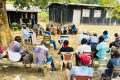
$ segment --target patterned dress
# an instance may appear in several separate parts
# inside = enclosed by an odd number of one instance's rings
[[[34,64],[35,64],[39,66],[46,64],[49,50],[43,45],[39,45],[41,46],[36,46],[33,50],[32,55],[33,53],[33,60]]]

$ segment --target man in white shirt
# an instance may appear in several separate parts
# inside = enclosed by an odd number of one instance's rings
[[[83,38],[81,42],[82,45],[78,46],[76,50],[75,49],[76,57],[76,65],[80,64],[79,63],[79,59],[78,55],[81,54],[83,54],[83,52],[91,52],[91,46],[89,45],[87,45],[87,39],[85,38]]]
[[[80,45],[83,38],[87,39],[88,42],[90,39],[90,38],[86,31],[85,31],[79,36],[78,40]]]

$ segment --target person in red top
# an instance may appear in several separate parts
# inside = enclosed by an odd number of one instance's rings
[[[63,46],[60,50],[58,54],[60,55],[62,60],[63,60],[63,54],[62,56],[61,52],[73,52],[74,51],[73,48],[68,46],[69,45],[69,41],[67,40],[66,39],[63,43]],[[65,67],[65,64],[63,64],[63,67]],[[69,67],[69,64],[66,65]]]
[[[73,52],[73,48],[68,46],[69,45],[69,41],[67,40],[66,39],[63,43],[63,46],[60,50],[58,54],[60,54],[62,52]]]

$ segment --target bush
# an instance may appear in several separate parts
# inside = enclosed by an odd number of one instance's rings
[[[49,21],[49,17],[47,12],[43,11],[39,13],[38,14],[38,21],[41,22],[48,22]]]

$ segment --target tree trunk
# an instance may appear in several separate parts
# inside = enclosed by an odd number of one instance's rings
[[[9,26],[8,23],[7,13],[6,8],[6,0],[0,0],[0,44],[4,45],[3,46],[3,47],[7,47],[11,40],[12,39]]]

